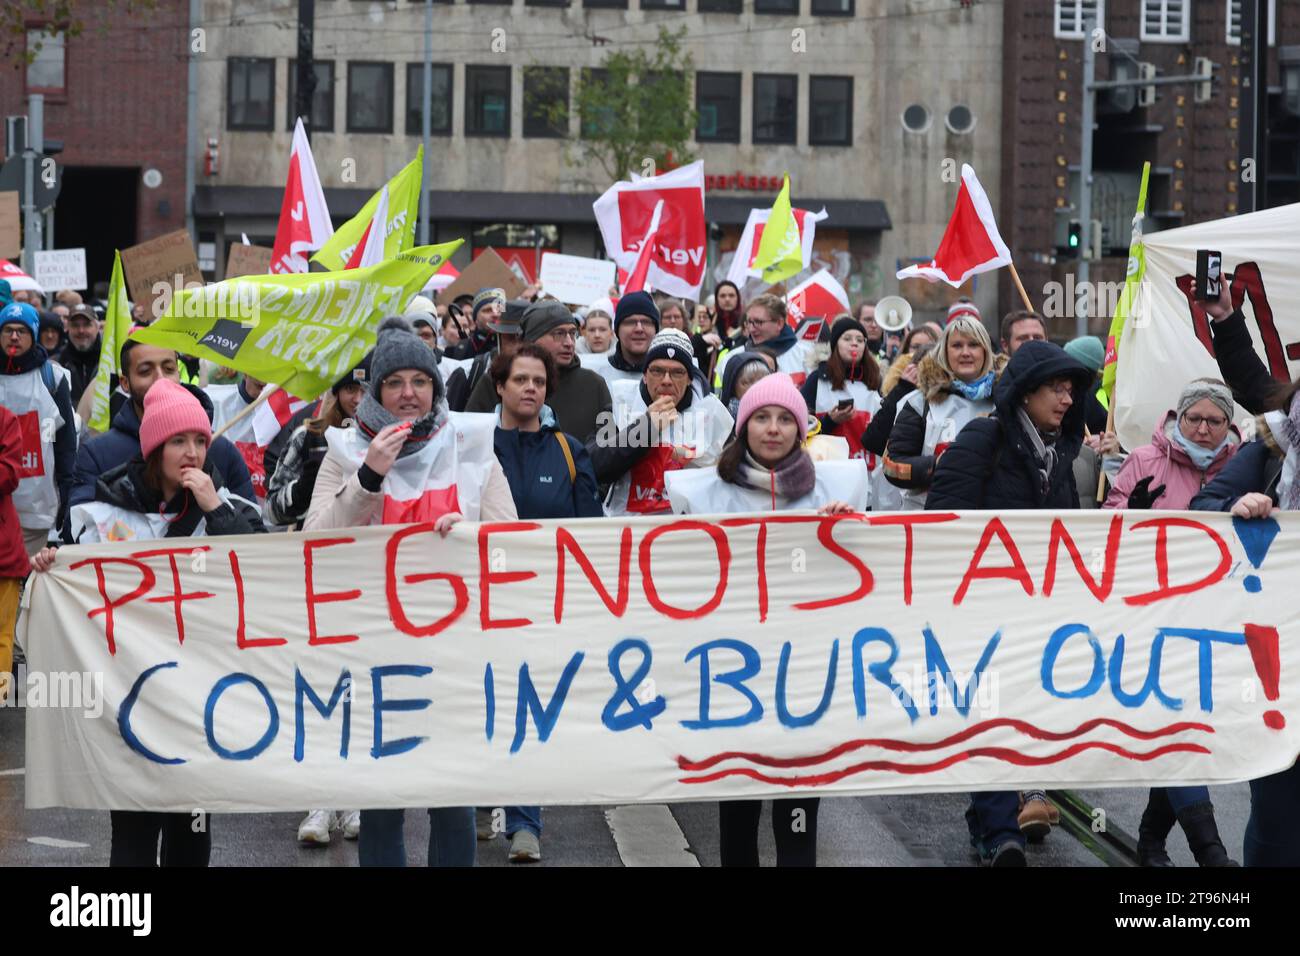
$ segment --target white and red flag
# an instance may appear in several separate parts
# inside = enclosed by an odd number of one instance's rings
[[[308,254],[324,245],[332,237],[334,232],[308,139],[300,117],[296,122],[286,184],[272,256],[271,274],[308,273]]]
[[[626,282],[621,288],[621,295],[644,290],[656,243],[664,205],[661,199],[656,205],[649,226],[641,244],[636,263]]]
[[[896,272],[898,280],[919,276],[933,282],[944,281],[955,287],[961,287],[971,276],[1010,265],[1012,261],[1010,251],[1000,236],[989,200],[972,167],[963,163],[962,180],[954,210],[934,258],[927,264],[910,266]]]
[[[787,318],[790,325],[797,329],[805,319],[812,318],[831,320],[838,314],[851,311],[849,296],[842,286],[829,271],[823,268],[787,293]]]
[[[374,214],[364,233],[354,249],[350,258],[346,264],[344,269],[353,269],[376,265],[384,260],[386,229],[388,217],[388,187],[386,183],[381,190]]]
[[[762,278],[762,270],[753,267],[765,229],[772,209],[752,209],[729,268],[727,279],[742,289],[749,278]],[[791,212],[799,230],[802,258],[802,268],[807,269],[811,263],[816,224],[829,216],[824,209],[815,213],[808,210],[795,208]]]
[[[654,288],[675,296],[696,300],[706,273],[706,232],[703,163],[699,161],[653,177],[632,177],[632,181],[615,183],[592,205],[607,254],[623,270],[633,273],[658,203],[663,203],[663,208],[648,262],[646,282]]]

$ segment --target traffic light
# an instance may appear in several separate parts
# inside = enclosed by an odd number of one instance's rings
[[[1154,105],[1156,98],[1156,87],[1152,85],[1138,87],[1138,106],[1144,108]],[[1143,62],[1138,64],[1138,80],[1151,80],[1156,78],[1156,67],[1153,63]]]
[[[1067,245],[1070,250],[1079,250],[1081,246],[1083,228],[1081,220],[1075,219],[1071,219],[1068,225],[1068,234]]]
[[[1211,99],[1213,91],[1213,72],[1214,64],[1209,58],[1196,56],[1194,74],[1202,79],[1195,84],[1194,91],[1194,104],[1208,103]]]

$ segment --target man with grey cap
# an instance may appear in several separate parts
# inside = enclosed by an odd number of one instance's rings
[[[507,301],[503,312],[487,306],[477,309],[476,315],[480,318],[485,314],[487,327],[493,338],[492,346],[488,350],[477,353],[468,368],[458,368],[447,377],[447,398],[452,411],[468,411],[467,404],[480,382],[487,381],[487,387],[491,388],[490,376],[486,374],[494,357],[498,354],[511,354],[519,341],[521,317],[530,304],[527,300],[520,299]],[[471,338],[479,334],[477,327],[471,333]]]
[[[537,343],[550,354],[558,370],[558,382],[547,403],[556,417],[561,430],[586,442],[596,433],[600,414],[611,412],[612,402],[609,388],[604,378],[596,372],[582,367],[576,353],[577,321],[565,305],[553,299],[540,301],[531,305],[524,311],[521,322],[522,341]],[[490,377],[485,375],[480,378],[466,406],[467,412],[490,412],[496,408],[498,398]]]
[[[501,319],[507,308],[505,292],[500,288],[482,288],[474,295],[471,308],[471,328],[469,333],[456,348],[448,352],[449,357],[460,360],[474,357],[490,351],[494,346],[493,325]]]

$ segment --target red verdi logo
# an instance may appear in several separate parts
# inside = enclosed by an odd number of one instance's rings
[[[705,223],[702,192],[694,187],[660,189],[624,190],[617,197],[624,249],[635,253],[650,226],[655,206],[661,199],[665,203],[657,233],[654,261],[659,268],[680,277],[689,284],[697,285],[702,282],[705,266]]]

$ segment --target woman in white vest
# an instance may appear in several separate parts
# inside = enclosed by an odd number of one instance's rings
[[[656,335],[645,355],[644,371],[640,380],[611,382],[612,420],[599,428],[589,446],[597,481],[609,485],[605,508],[608,515],[667,513],[670,506],[664,492],[664,474],[681,469],[708,468],[715,463],[733,428],[732,418],[716,397],[702,394],[693,384],[699,380],[690,339],[681,331],[669,328]]]
[[[517,517],[510,487],[493,451],[495,416],[450,413],[435,355],[400,317],[389,317],[380,322],[370,367],[372,387],[356,408],[356,427],[326,431],[328,450],[320,468],[303,529],[309,530],[430,521],[445,535],[458,520],[507,521]],[[475,861],[475,815],[472,807],[430,809],[429,866],[473,866]],[[403,810],[361,810],[359,856],[361,866],[404,866]]]
[[[761,379],[747,391],[739,407],[734,439],[728,444],[714,468],[667,475],[668,494],[675,512],[683,514],[720,514],[740,512],[816,509],[822,515],[865,510],[868,497],[868,473],[862,458],[814,463],[802,446],[807,433],[808,417],[806,403],[788,375],[776,372]],[[772,819],[778,866],[812,866],[816,864],[816,822],[819,800],[816,796],[773,800]],[[725,866],[757,866],[761,800],[738,800],[719,803],[721,865]],[[802,818],[804,827],[790,826],[794,818]]]
[[[989,334],[981,322],[964,314],[946,326],[938,343],[922,360],[918,368],[916,390],[908,394],[899,407],[885,454],[884,473],[889,482],[903,491],[903,510],[923,510],[937,460],[955,439],[959,431],[972,419],[990,414],[994,407],[992,396],[994,381],[1005,360],[994,356]]]
[[[180,384],[161,378],[146,393],[139,432],[140,455],[100,476],[93,501],[73,506],[69,517],[74,542],[85,543],[259,533],[265,531],[255,504],[229,492],[206,454],[213,434],[202,404]],[[210,818],[197,828],[192,813],[111,811],[112,840],[110,866],[207,866],[210,854]],[[33,558],[33,569],[43,573],[55,564],[56,550],[47,547]]]

